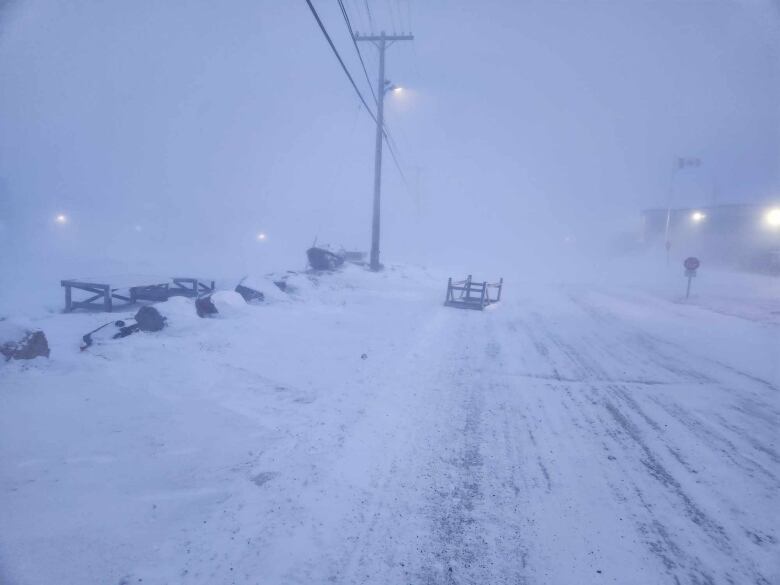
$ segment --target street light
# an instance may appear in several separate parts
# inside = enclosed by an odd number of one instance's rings
[[[780,228],[780,207],[774,208],[768,210],[765,215],[765,221],[768,226],[772,228]]]
[[[385,94],[389,92],[397,93],[401,93],[403,91],[403,87],[402,87],[390,82],[389,80],[385,80],[385,86],[384,90]]]
[[[267,237],[265,233],[261,232],[257,234],[256,239],[261,242],[266,240]]]
[[[66,224],[68,222],[68,218],[65,214],[59,213],[55,218],[55,222],[62,225],[62,224]]]
[[[700,211],[694,211],[691,215],[691,220],[695,223],[700,223],[706,219],[707,215],[704,213]]]

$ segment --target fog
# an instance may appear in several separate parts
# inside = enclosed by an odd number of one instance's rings
[[[19,0],[3,4],[0,25],[0,208],[4,279],[73,277],[108,270],[119,272],[195,270],[220,275],[275,268],[301,268],[312,241],[363,250],[369,249],[375,125],[361,104],[303,1],[64,2]],[[703,166],[679,174],[674,193],[676,206],[769,201],[780,191],[780,11],[769,1],[494,1],[373,3],[372,30],[413,30],[415,42],[398,42],[387,51],[387,78],[405,89],[386,97],[386,121],[395,140],[405,183],[385,148],[382,190],[382,261],[465,267],[558,263],[574,249],[599,255],[636,239],[641,208],[667,206],[675,156],[700,156]],[[335,1],[314,3],[364,95],[372,98]],[[370,31],[363,1],[346,2],[355,30]],[[377,73],[377,50],[363,47],[372,84]],[[59,213],[68,216],[64,226],[54,220]]]
[[[780,584],[780,402],[780,0],[0,0],[0,585],[386,585]],[[371,248],[379,103],[384,103],[380,266],[359,256]],[[359,34],[414,34],[388,47],[381,81],[378,49]]]

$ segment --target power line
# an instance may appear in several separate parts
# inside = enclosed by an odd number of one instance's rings
[[[365,107],[367,112],[371,116],[375,123],[378,123],[376,116],[371,110],[368,104],[363,96],[335,46],[330,36],[324,26],[316,10],[312,4],[311,0],[306,0],[307,3],[321,30],[328,42],[333,52],[337,58],[341,66],[362,103]]]
[[[306,0],[307,3],[320,28],[337,58],[355,91],[366,110],[374,122],[378,124],[377,118],[371,110],[340,55],[319,16],[312,4],[310,0]],[[395,150],[388,139],[387,126],[382,123],[382,133],[387,144],[396,167],[404,183],[408,186],[408,182],[398,160]],[[366,68],[361,56],[361,62],[375,100],[377,99],[369,80]],[[348,16],[344,13],[348,26],[351,30],[351,25],[348,20]],[[343,5],[342,0],[338,1],[343,11]],[[353,42],[356,46],[355,36],[352,35]],[[359,48],[357,53],[360,54]]]
[[[370,32],[373,33],[374,31],[373,23],[373,19],[370,7],[369,8],[368,0],[364,0],[364,2],[368,16],[369,24],[370,28]]]
[[[407,23],[408,29],[409,31],[413,30],[412,22],[411,7],[411,0],[406,0],[405,5],[406,3],[406,9]]]
[[[398,30],[396,26],[395,11],[394,13],[393,6],[393,0],[386,0],[386,5],[387,5],[394,32]]]
[[[363,57],[356,40],[356,36],[352,27],[350,19],[344,5],[343,0],[337,0],[354,46],[360,61],[361,65],[363,71],[375,102],[377,104],[377,97],[370,79]],[[397,146],[384,119],[382,131],[384,138],[392,157],[397,170],[407,188],[410,189],[409,185],[404,173],[396,152]],[[367,1],[365,6],[368,8]]]
[[[401,178],[408,191],[411,193],[411,188],[403,171],[396,154],[395,141],[389,131],[389,129],[385,124],[384,131],[385,142]]]
[[[350,34],[350,37],[357,53],[359,59],[369,88],[374,99],[375,105],[377,102],[377,97],[374,91],[372,83],[368,74],[367,69],[362,54],[356,41],[355,40],[355,35],[350,20],[343,3],[343,0],[338,0],[338,3],[341,9],[342,14]]]

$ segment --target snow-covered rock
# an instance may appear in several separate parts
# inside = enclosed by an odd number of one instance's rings
[[[167,301],[159,305],[160,310],[165,316],[169,325],[187,325],[196,323],[198,319],[194,300],[186,297],[172,297]]]
[[[219,291],[211,295],[211,299],[218,312],[218,315],[223,318],[238,318],[244,316],[249,308],[246,302],[241,295],[234,291]]]
[[[272,276],[265,276],[259,277],[253,276],[249,276],[241,281],[241,285],[262,293],[264,298],[262,302],[289,302],[290,298],[289,294],[281,289],[277,281],[281,283],[285,281],[280,279],[276,279]]]
[[[7,360],[16,359],[33,359],[36,357],[49,357],[50,351],[48,341],[43,331],[39,330],[32,330],[17,323],[6,321],[0,321],[0,352]]]

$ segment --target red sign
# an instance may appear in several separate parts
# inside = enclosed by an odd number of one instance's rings
[[[700,262],[698,258],[694,257],[689,257],[684,260],[684,267],[688,270],[696,270],[700,266]]]

